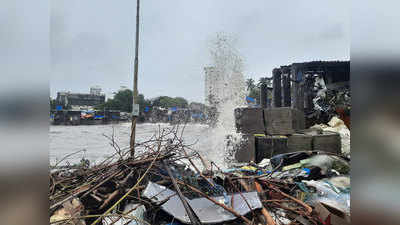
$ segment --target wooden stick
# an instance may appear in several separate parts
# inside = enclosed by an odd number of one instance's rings
[[[102,209],[106,206],[117,196],[118,196],[119,192],[119,189],[116,190],[110,194],[100,207],[99,209],[101,210]]]
[[[153,160],[145,172],[140,178],[134,186],[123,196],[111,207],[100,217],[95,220],[91,225],[94,225],[98,223],[102,220],[102,218],[108,214],[122,201],[134,190],[136,189],[136,188],[141,182],[150,170],[154,164],[155,162],[158,158],[158,155],[161,153],[159,152],[157,156],[157,157],[153,158]],[[160,146],[159,144],[159,148],[160,150]]]
[[[265,218],[267,222],[267,225],[276,225],[276,224],[272,217],[269,213],[265,208],[264,206],[261,211]],[[264,192],[261,186],[258,182],[255,182],[255,186],[258,193],[262,193]]]
[[[117,171],[115,172],[110,175],[105,179],[101,182],[92,188],[84,194],[83,193],[82,198],[86,196],[91,193],[91,192],[99,187],[108,181],[112,178],[120,173],[122,171]]]
[[[301,205],[305,208],[306,208],[307,212],[306,212],[307,214],[305,215],[311,215],[312,211],[312,208],[308,205],[302,201],[287,194],[283,192],[277,188],[276,188],[271,185],[270,184],[270,188],[280,193],[284,196],[292,200]]]

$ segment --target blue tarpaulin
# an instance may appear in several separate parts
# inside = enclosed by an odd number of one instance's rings
[[[177,111],[177,107],[171,107],[170,110],[174,112]]]
[[[144,109],[144,112],[149,112],[150,109],[147,105]]]
[[[296,78],[296,82],[297,80],[298,82],[302,80],[302,71],[298,71]]]
[[[191,118],[202,118],[203,116],[203,114],[202,113],[198,113],[197,115],[197,113],[193,113],[191,116],[193,117]]]
[[[56,110],[62,110],[63,108],[63,106],[59,105],[57,105],[56,108]]]
[[[95,119],[103,119],[104,117],[105,116],[97,115],[96,114]]]
[[[248,96],[246,96],[246,100],[247,102],[251,102],[255,103],[257,101],[255,99]]]

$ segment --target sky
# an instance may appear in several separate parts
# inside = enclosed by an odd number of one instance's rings
[[[254,0],[250,1],[228,0],[205,0],[199,1],[189,0],[142,0],[140,12],[140,35],[138,89],[147,98],[153,98],[162,95],[183,97],[191,101],[204,102],[204,67],[211,64],[209,50],[210,42],[220,31],[235,39],[235,46],[244,60],[244,77],[257,80],[261,77],[270,76],[273,68],[297,62],[317,60],[350,60],[350,5],[346,0],[330,1],[320,1],[316,0],[298,1],[283,0],[277,1]],[[51,64],[50,93],[53,98],[58,91],[89,92],[90,86],[100,85],[108,98],[122,86],[133,87],[133,70],[136,5],[136,0],[120,0],[116,1],[102,0],[51,0],[50,35],[50,56]]]

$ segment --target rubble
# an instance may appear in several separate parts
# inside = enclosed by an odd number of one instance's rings
[[[124,150],[118,149],[113,157],[105,159],[101,164],[91,166],[51,168],[49,178],[50,224],[159,224],[312,224],[322,224],[329,219],[332,225],[335,219],[346,221],[349,216],[349,161],[326,152],[306,151],[277,155],[269,159],[265,158],[258,164],[252,162],[244,163],[228,169],[220,169],[214,162],[210,162],[211,167],[203,166],[209,170],[200,170],[196,163],[204,161],[199,153],[185,145],[179,134],[179,126],[161,130],[149,140],[137,144],[138,151],[132,159],[128,154],[130,149]],[[336,208],[335,215],[330,211]],[[341,216],[336,212],[342,212]]]
[[[183,204],[180,201],[175,192],[163,186],[150,182],[149,183],[143,192],[142,195],[147,198],[158,204],[164,202],[161,207],[162,209],[183,223],[190,224],[189,218],[185,211]],[[204,224],[212,224],[219,223],[236,219],[236,216],[205,198],[194,198],[196,199],[187,200],[200,220]],[[239,193],[222,196],[212,197],[216,201],[222,203],[231,208],[239,214],[243,216],[253,210],[262,208],[262,204],[256,192]]]

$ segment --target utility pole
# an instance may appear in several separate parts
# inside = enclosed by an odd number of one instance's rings
[[[138,58],[139,38],[139,18],[140,0],[137,0],[136,24],[136,30],[135,51],[134,72],[133,91],[133,95],[132,116],[131,132],[130,143],[130,155],[133,159],[135,152],[135,142],[136,122],[139,113],[138,96],[138,90],[137,86],[138,76]]]

